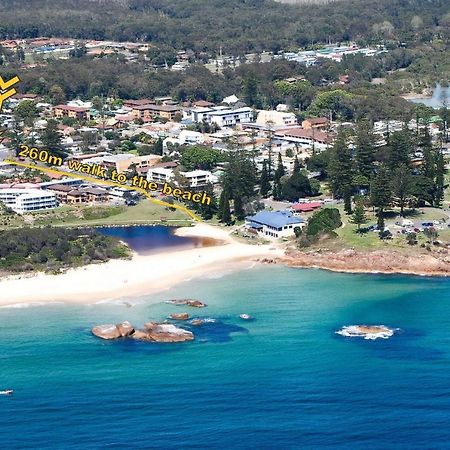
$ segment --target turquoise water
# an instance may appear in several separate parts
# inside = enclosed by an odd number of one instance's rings
[[[337,274],[323,271],[266,266],[223,276],[191,281],[158,295],[132,299],[134,306],[128,309],[121,301],[87,305],[57,305],[0,309],[0,388],[15,388],[13,397],[0,397],[1,448],[22,449],[165,449],[442,449],[450,447],[450,414],[450,280],[417,277]],[[138,326],[151,319],[161,320],[173,311],[182,312],[185,308],[163,303],[167,298],[197,297],[208,304],[208,308],[187,310],[192,314],[214,318],[218,321],[194,330],[198,338],[191,343],[159,345],[126,341],[107,342],[91,337],[90,327],[96,324],[128,319]],[[401,328],[402,332],[387,340],[354,340],[333,334],[341,326],[360,323],[381,324]],[[242,321],[237,316],[246,312],[256,318],[253,322]]]

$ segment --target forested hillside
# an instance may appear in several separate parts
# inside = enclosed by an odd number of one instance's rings
[[[166,44],[178,49],[191,48],[197,51],[218,51],[221,45],[227,53],[238,53],[255,50],[271,50],[332,40],[365,39],[385,37],[400,40],[428,40],[435,35],[448,40],[450,21],[450,3],[446,0],[346,0],[317,5],[287,5],[268,0],[84,0],[1,0],[0,13],[2,20],[0,27],[0,38],[51,36],[139,41],[146,41]]]

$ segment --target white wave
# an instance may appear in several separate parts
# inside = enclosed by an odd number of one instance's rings
[[[1,306],[0,309],[23,309],[33,307],[46,306],[50,306],[60,304],[64,304],[64,302],[32,302],[28,303],[20,303],[8,305]]]
[[[107,300],[96,301],[98,302],[93,303],[93,305],[100,305],[105,304],[121,306],[133,307],[140,304],[144,303],[143,301],[131,300],[109,299],[105,299]]]

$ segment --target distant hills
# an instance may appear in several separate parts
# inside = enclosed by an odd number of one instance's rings
[[[6,39],[18,37],[57,36],[107,40],[152,42],[156,45],[179,49],[191,48],[196,51],[215,52],[222,46],[224,52],[236,54],[252,51],[270,50],[274,51],[328,41],[367,40],[385,38],[405,41],[430,38],[437,30],[443,38],[449,34],[450,2],[446,0],[338,0],[160,0],[0,0],[0,38]],[[310,7],[299,8],[298,4],[314,4]],[[417,26],[411,27],[412,19]]]

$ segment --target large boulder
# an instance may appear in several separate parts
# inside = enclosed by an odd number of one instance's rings
[[[121,337],[126,337],[132,335],[135,331],[135,329],[132,324],[128,321],[125,321],[121,323],[116,325]]]
[[[96,326],[92,328],[91,332],[97,337],[104,339],[114,339],[131,336],[135,331],[133,326],[129,321],[125,321],[118,324],[105,324]]]
[[[189,341],[194,339],[193,333],[178,327],[172,324],[160,324],[153,322],[149,322],[144,325],[144,330],[137,330],[132,336],[133,339],[155,342],[165,343],[169,343]]]
[[[112,339],[116,339],[121,337],[121,334],[118,328],[115,324],[102,324],[104,325],[100,325],[93,327],[91,331],[93,335],[102,339],[110,340]]]

